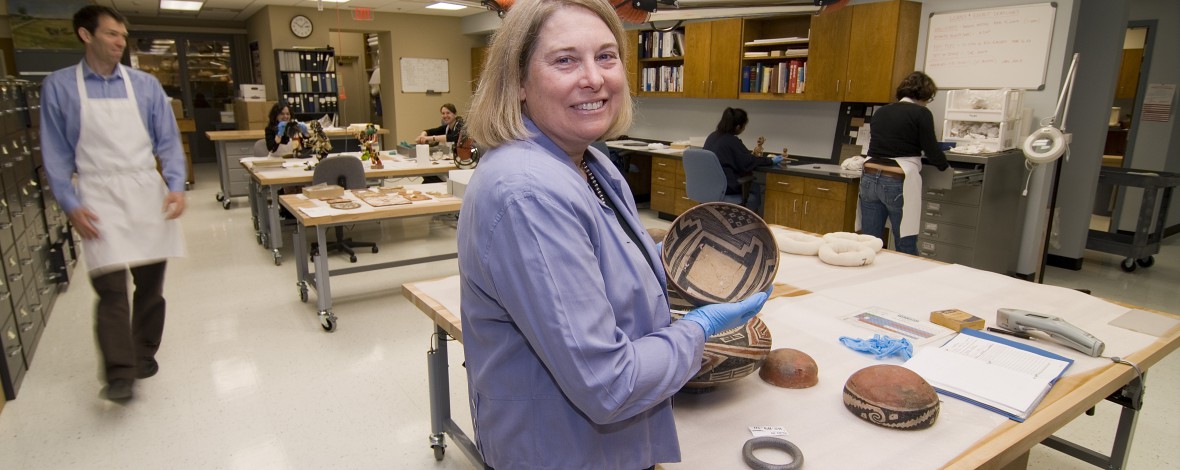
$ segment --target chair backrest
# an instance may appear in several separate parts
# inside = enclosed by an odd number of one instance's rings
[[[350,155],[338,155],[323,159],[316,166],[313,175],[312,184],[335,184],[347,189],[366,189],[366,183],[364,171],[364,166],[358,157]]]
[[[715,202],[724,200],[727,187],[726,178],[717,156],[711,151],[697,148],[687,148],[683,154],[683,163],[686,179],[686,193],[689,198],[698,202]]]
[[[268,156],[270,152],[267,148],[266,143],[264,139],[259,139],[254,143],[253,147],[252,152],[255,157],[264,157]]]

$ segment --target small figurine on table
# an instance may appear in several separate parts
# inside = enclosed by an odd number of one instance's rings
[[[321,160],[327,156],[332,148],[330,141],[319,121],[312,121],[309,125],[309,135],[307,142],[313,154],[317,155],[317,159]]]
[[[359,141],[362,152],[361,159],[366,160],[373,159],[369,167],[377,169],[383,168],[383,163],[380,158],[378,144],[379,139],[377,126],[369,122],[364,129],[356,132],[355,136]]]

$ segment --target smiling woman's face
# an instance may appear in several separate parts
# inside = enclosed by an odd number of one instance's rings
[[[607,131],[618,114],[623,100],[617,98],[626,88],[625,67],[619,59],[619,46],[607,25],[591,11],[580,7],[565,7],[553,13],[542,27],[532,55],[526,67],[528,73],[520,90],[526,113],[544,134],[550,138],[569,155],[580,155],[589,145]]]

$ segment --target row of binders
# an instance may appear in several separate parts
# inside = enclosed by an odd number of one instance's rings
[[[336,112],[338,109],[338,102],[337,97],[331,96],[297,95],[284,94],[283,98],[291,108],[292,113],[319,113]]]
[[[768,93],[787,94],[804,93],[806,86],[806,60],[797,59],[781,62],[764,64],[760,62],[750,65],[743,66],[741,78],[741,93]]]
[[[646,58],[660,58],[679,57],[683,56],[685,50],[684,43],[684,33],[681,31],[642,31],[639,35],[639,56],[641,59]]]
[[[683,65],[671,66],[647,67],[642,69],[641,80],[641,91],[650,92],[683,92]]]
[[[278,51],[279,71],[310,71],[329,72],[334,71],[335,66],[332,52],[314,51]]]
[[[335,73],[284,73],[283,78],[282,89],[289,92],[310,93],[337,93],[337,79]]]

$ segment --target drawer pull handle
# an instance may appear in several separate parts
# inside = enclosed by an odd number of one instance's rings
[[[21,347],[19,345],[9,348],[9,352],[7,353],[7,357],[15,357],[21,351]]]
[[[21,273],[17,273],[12,275],[10,275],[10,282],[15,283],[21,281],[23,278],[24,274],[22,271]]]
[[[789,186],[790,183],[788,182],[778,181],[777,184],[785,186]]]
[[[831,191],[831,188],[820,187],[816,187],[817,190],[826,192]]]
[[[32,322],[26,322],[21,324],[20,331],[21,333],[25,333],[29,331],[34,327],[34,323]]]
[[[11,293],[9,292],[5,292],[2,294],[0,294],[0,301],[4,301],[9,299],[11,297]]]

